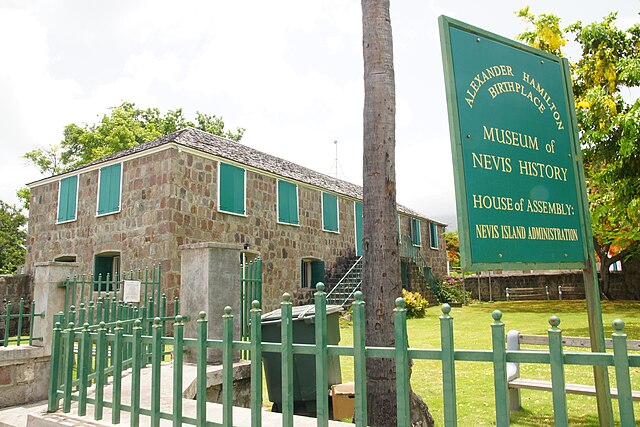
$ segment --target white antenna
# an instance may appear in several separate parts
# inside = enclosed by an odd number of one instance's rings
[[[334,178],[337,180],[338,179],[338,173],[341,172],[344,179],[346,180],[346,176],[339,163],[338,156],[338,141],[334,139],[333,143],[335,144],[335,159],[334,163],[331,168],[329,175],[331,175],[333,171],[334,173]],[[334,171],[334,167],[335,169],[335,173]]]

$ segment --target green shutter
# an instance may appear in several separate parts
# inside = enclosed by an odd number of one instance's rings
[[[304,260],[301,260],[301,287],[304,288],[306,287],[306,267],[305,263],[306,264]]]
[[[78,177],[76,174],[75,176],[68,177],[60,180],[59,187],[58,219],[58,222],[62,222],[74,220],[76,219],[77,189]]]
[[[219,188],[220,206],[220,210],[239,214],[245,214],[245,170],[235,166],[223,163],[220,163]]]
[[[325,279],[325,266],[324,261],[318,260],[311,263],[312,278],[312,282],[311,288],[315,288],[317,283],[322,282],[324,283]]]
[[[295,184],[284,181],[278,181],[278,221],[283,223],[294,224],[298,224],[298,212],[297,191],[297,187]]]
[[[421,244],[421,240],[420,223],[419,219],[415,218],[411,218],[411,236],[412,244],[415,246],[420,246]]]
[[[323,229],[329,231],[333,231],[337,232],[339,230],[338,219],[338,210],[337,197],[328,193],[322,193],[323,225]]]
[[[100,169],[100,182],[98,194],[98,215],[119,211],[120,207],[121,171],[122,164],[118,163]]]
[[[355,222],[356,256],[362,256],[363,250],[363,207],[361,202],[355,202],[354,207]]]
[[[431,247],[435,249],[438,249],[439,247],[438,243],[437,226],[435,223],[431,222],[430,225],[430,239]]]

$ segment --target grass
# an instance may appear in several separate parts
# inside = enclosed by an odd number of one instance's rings
[[[525,334],[545,335],[549,327],[548,318],[554,314],[560,316],[563,335],[589,337],[585,301],[527,301],[515,302],[479,303],[453,309],[455,345],[456,349],[491,350],[491,314],[496,308],[502,311],[506,330],[516,329]],[[459,425],[495,425],[493,378],[492,364],[483,362],[456,362],[457,415]],[[438,426],[443,424],[443,409],[441,365],[439,361],[416,360],[412,378],[412,387],[428,404]],[[513,414],[511,425],[519,426],[553,425],[553,408],[551,392],[522,390],[522,410]],[[439,307],[430,307],[425,319],[412,319],[408,321],[409,346],[416,348],[440,348],[439,317],[441,313]],[[621,318],[626,322],[625,331],[630,339],[640,339],[640,302],[604,302],[602,309],[606,336],[610,337],[613,330],[611,324],[614,319]],[[568,394],[567,399],[570,426],[598,426],[596,398]],[[565,370],[567,383],[593,384],[593,371],[591,367],[566,365]],[[550,379],[549,366],[540,364],[521,364],[521,378]],[[342,356],[341,361],[343,382],[353,380],[353,359]],[[341,322],[341,345],[352,345],[352,329],[349,323]],[[640,369],[633,368],[631,372],[632,386],[634,390],[640,389]],[[619,424],[617,400],[613,400],[614,416]],[[610,382],[615,386],[614,370],[610,368]],[[568,348],[567,351],[580,351],[575,348]],[[635,402],[635,411],[639,410],[640,406]]]

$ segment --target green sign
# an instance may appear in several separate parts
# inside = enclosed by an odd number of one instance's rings
[[[568,62],[557,57],[445,17],[440,17],[440,25],[447,90],[459,227],[463,265],[468,270],[583,268],[586,262],[583,185],[580,151],[576,143],[572,95],[568,75]]]

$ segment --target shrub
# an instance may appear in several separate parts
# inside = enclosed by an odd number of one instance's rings
[[[421,318],[425,317],[428,306],[428,301],[420,293],[416,292],[410,292],[403,288],[402,293],[405,303],[405,307],[407,310],[407,318]]]
[[[465,291],[462,285],[463,278],[458,278],[446,277],[441,281],[440,286],[440,290],[439,295],[440,303],[461,302],[466,302],[470,301],[471,297],[471,293],[469,291]]]

